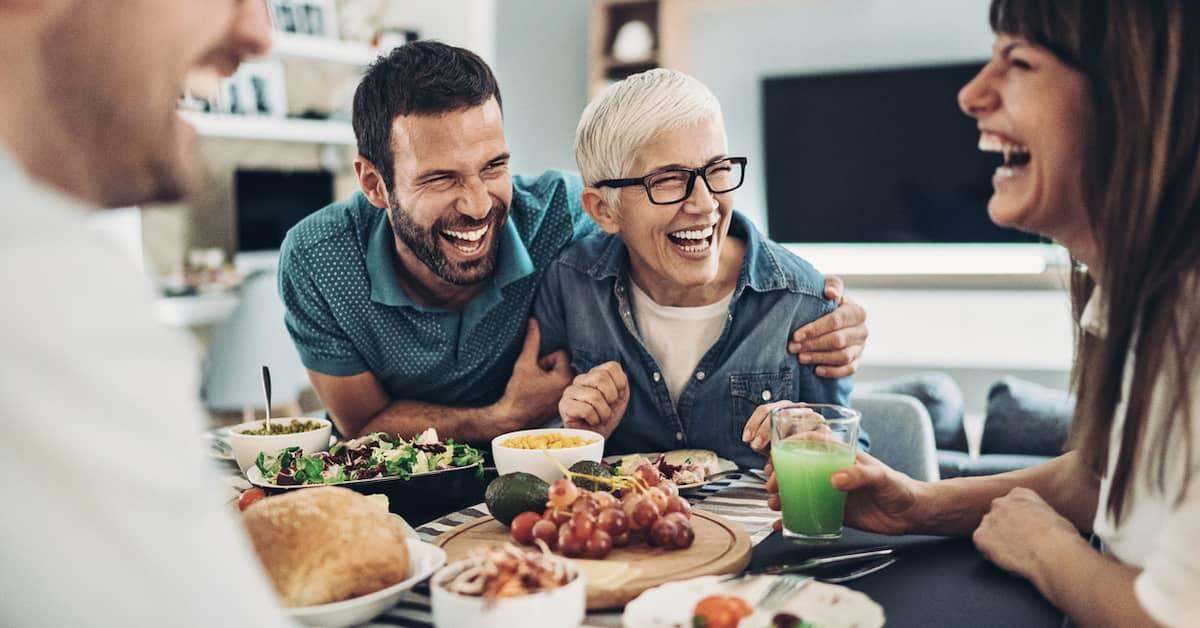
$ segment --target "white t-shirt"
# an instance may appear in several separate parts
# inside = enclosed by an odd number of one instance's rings
[[[630,282],[635,318],[642,340],[658,365],[673,402],[677,402],[682,391],[702,357],[720,337],[729,314],[729,307],[733,295],[733,291],[718,301],[707,305],[692,307],[673,307],[658,304],[632,281]]]
[[[185,338],[160,326],[154,318],[147,283],[128,257],[86,225],[89,208],[31,182],[0,147],[0,279],[5,303],[0,314],[0,473],[5,487],[0,503],[0,626],[275,626],[288,625],[247,538],[223,501],[219,476],[207,460],[200,437],[204,419],[197,400],[197,361]]]
[[[1108,472],[1101,482],[1094,531],[1104,542],[1105,551],[1123,563],[1143,569],[1135,582],[1135,593],[1141,605],[1156,621],[1166,626],[1196,626],[1200,618],[1200,373],[1190,373],[1193,401],[1191,433],[1193,457],[1192,481],[1179,506],[1174,505],[1185,475],[1183,432],[1175,431],[1167,453],[1165,492],[1160,491],[1154,483],[1157,462],[1150,449],[1169,409],[1165,401],[1167,392],[1175,388],[1175,380],[1168,370],[1156,384],[1151,403],[1147,434],[1143,438],[1131,491],[1127,498],[1125,514],[1118,527],[1109,515],[1106,505],[1110,491],[1110,480],[1119,453],[1125,410],[1124,400],[1118,406],[1111,434]],[[1102,311],[1102,298],[1097,290],[1081,315],[1081,324],[1087,333],[1102,336],[1106,333]],[[1122,399],[1127,399],[1135,366],[1132,353],[1124,374]]]

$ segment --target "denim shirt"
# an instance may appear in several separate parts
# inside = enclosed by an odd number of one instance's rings
[[[706,448],[745,467],[762,468],[766,459],[742,441],[742,430],[757,405],[782,400],[846,404],[851,388],[850,378],[832,379],[817,377],[811,365],[800,365],[786,347],[791,331],[832,311],[836,304],[822,297],[824,278],[810,264],[763,237],[748,219],[734,211],[729,234],[746,242],[744,259],[722,334],[703,356],[674,405],[660,369],[642,341],[635,320],[629,286],[629,255],[621,238],[597,232],[571,245],[547,270],[533,309],[541,329],[541,354],[567,348],[572,367],[581,374],[608,360],[620,363],[630,381],[630,405],[606,444],[606,454],[664,451],[683,448]]]

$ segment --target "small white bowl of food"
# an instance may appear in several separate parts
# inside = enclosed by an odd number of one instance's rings
[[[430,583],[433,620],[435,628],[489,628],[499,626],[536,625],[540,628],[575,628],[584,621],[586,610],[586,580],[582,571],[569,560],[549,553],[548,549],[528,549],[509,544],[480,551],[471,558],[448,565],[435,574]]]
[[[599,462],[603,456],[605,438],[588,430],[565,428],[547,428],[517,431],[498,436],[491,441],[492,455],[499,474],[503,475],[516,472],[530,473],[549,483],[564,477],[560,467],[567,468],[580,461],[590,461]]]
[[[263,498],[246,507],[241,518],[254,548],[287,613],[293,619],[304,625],[331,627],[359,625],[394,607],[403,593],[429,577],[445,564],[447,554],[440,548],[417,539],[405,521],[387,512],[386,500],[376,500],[341,487],[314,487]]]
[[[300,417],[271,419],[269,431],[265,419],[240,424],[230,428],[228,438],[235,459],[242,473],[253,466],[259,453],[275,454],[286,447],[299,446],[306,455],[329,449],[332,425],[328,420],[316,418]]]

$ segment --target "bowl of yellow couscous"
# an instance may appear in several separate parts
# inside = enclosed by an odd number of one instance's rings
[[[492,452],[498,473],[502,475],[515,472],[526,472],[537,476],[549,483],[564,476],[555,461],[566,468],[580,461],[586,460],[599,462],[603,456],[604,438],[599,434],[586,430],[566,428],[547,428],[517,431],[498,436],[491,441]]]

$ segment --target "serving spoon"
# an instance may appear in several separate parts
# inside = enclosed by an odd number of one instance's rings
[[[265,424],[267,436],[271,434],[270,426],[271,414],[271,385],[270,374],[268,366],[262,365],[262,377],[263,387],[266,405],[266,419]]]

